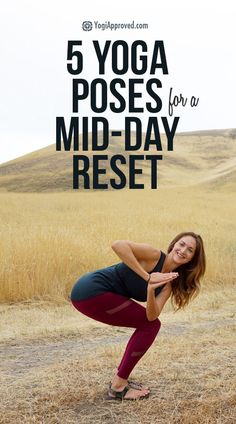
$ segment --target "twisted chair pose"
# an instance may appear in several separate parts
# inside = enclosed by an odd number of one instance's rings
[[[159,316],[166,302],[170,298],[176,310],[183,308],[188,304],[190,300],[198,294],[200,289],[200,280],[205,271],[205,256],[203,242],[201,236],[192,232],[181,232],[170,243],[166,253],[150,245],[126,240],[117,240],[112,244],[112,248],[122,262],[88,273],[79,278],[71,291],[71,300],[75,308],[87,316],[104,323],[115,326],[130,327],[136,329],[129,340],[122,358],[116,371],[111,380],[108,390],[107,399],[112,400],[133,400],[147,398],[150,392],[149,388],[141,384],[129,380],[129,376],[136,365],[153,343],[160,329],[161,324]],[[137,302],[146,302],[146,308]]]

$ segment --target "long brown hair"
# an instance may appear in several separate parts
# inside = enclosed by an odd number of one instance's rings
[[[171,298],[172,304],[176,311],[183,308],[188,305],[189,301],[198,295],[200,288],[200,278],[204,275],[206,266],[206,261],[203,242],[201,236],[193,232],[182,232],[175,237],[171,242],[167,250],[168,254],[171,252],[176,242],[185,236],[190,236],[194,238],[196,242],[196,249],[193,258],[188,263],[181,265],[175,269],[180,275],[171,283],[172,287],[172,293]]]

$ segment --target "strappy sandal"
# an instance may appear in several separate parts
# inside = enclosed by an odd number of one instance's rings
[[[138,390],[149,390],[150,392],[150,388],[148,387],[145,388],[142,383],[137,382],[130,380],[128,380],[128,383],[131,389],[132,388]]]
[[[110,387],[109,388],[107,395],[107,400],[116,400],[121,401],[126,400],[133,401],[137,400],[146,399],[149,397],[149,393],[146,394],[136,398],[125,398],[125,396],[128,391],[131,387],[128,385],[122,390],[124,391],[116,391]]]
[[[143,387],[145,386],[141,383],[130,380],[127,381],[127,382],[130,387],[130,388],[138,390],[147,390],[151,391],[149,387]],[[109,388],[111,388],[112,383],[110,381],[109,385]]]

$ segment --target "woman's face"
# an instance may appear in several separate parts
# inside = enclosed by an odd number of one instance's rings
[[[193,258],[196,248],[196,239],[191,236],[184,236],[176,242],[172,250],[172,257],[175,263],[179,266],[183,264],[188,263]]]

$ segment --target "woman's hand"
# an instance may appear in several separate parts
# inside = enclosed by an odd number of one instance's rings
[[[165,273],[155,272],[150,274],[150,278],[148,284],[148,289],[156,289],[156,288],[161,286],[166,283],[171,282],[179,276],[178,272],[173,272]]]

